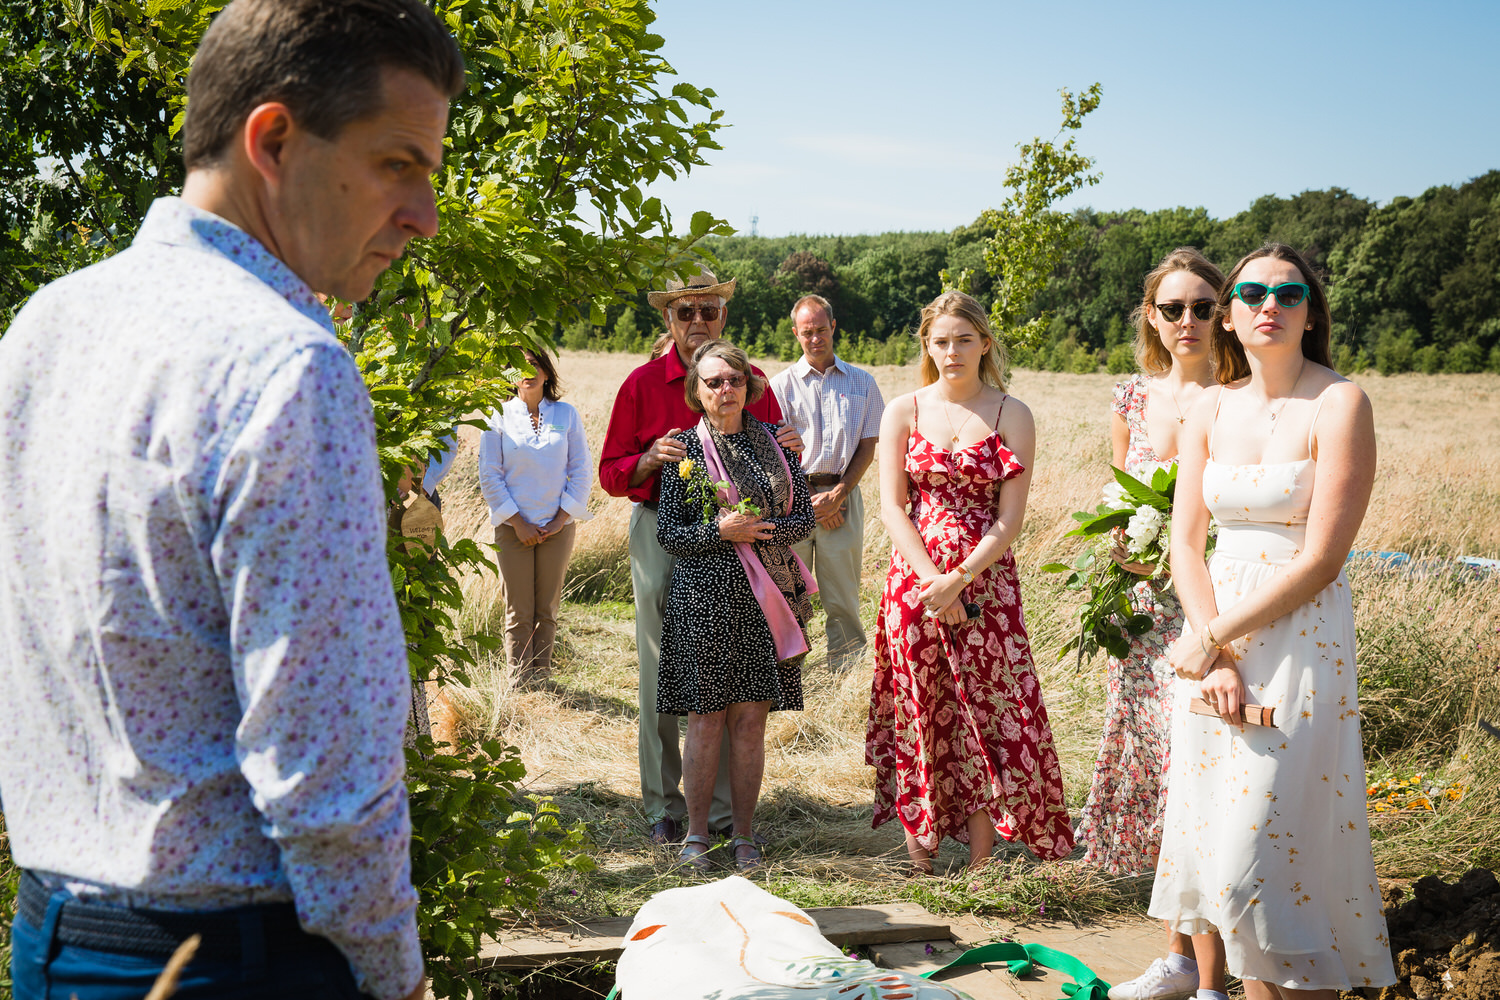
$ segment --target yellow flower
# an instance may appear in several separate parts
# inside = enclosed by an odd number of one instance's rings
[[[681,479],[686,480],[690,478],[692,474],[694,466],[693,460],[689,458],[685,458],[678,463],[678,474]]]

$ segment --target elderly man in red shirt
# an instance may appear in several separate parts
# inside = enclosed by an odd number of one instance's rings
[[[685,280],[669,279],[666,291],[648,293],[650,306],[661,309],[672,347],[630,373],[617,394],[601,453],[599,480],[606,492],[635,500],[630,523],[630,561],[635,604],[639,675],[639,719],[638,752],[643,804],[654,844],[678,841],[687,808],[681,786],[680,718],[656,712],[662,622],[675,560],[662,549],[656,539],[659,471],[685,457],[685,449],[673,436],[699,421],[685,400],[686,364],[701,344],[720,337],[727,319],[727,301],[734,293],[736,281],[719,282],[713,273],[702,268]],[[803,443],[795,430],[786,424],[774,394],[768,392],[746,409],[754,416],[777,429],[777,441],[800,453]],[[717,831],[730,827],[730,802],[724,742],[709,824]]]

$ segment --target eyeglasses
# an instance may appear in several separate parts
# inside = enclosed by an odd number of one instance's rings
[[[1167,322],[1176,323],[1181,321],[1185,308],[1190,309],[1193,317],[1202,322],[1207,322],[1212,318],[1215,307],[1215,301],[1207,299],[1194,301],[1190,304],[1179,302],[1169,302],[1155,303],[1155,307]]]
[[[680,322],[687,323],[692,322],[695,314],[699,316],[704,322],[709,323],[715,322],[719,317],[721,310],[719,306],[713,305],[684,305],[676,308],[675,315]]]
[[[1237,297],[1252,309],[1261,307],[1268,295],[1273,295],[1280,307],[1289,309],[1297,306],[1305,300],[1310,290],[1308,284],[1297,282],[1288,282],[1272,287],[1260,282],[1247,281],[1238,283],[1234,287],[1232,297]]]
[[[743,374],[729,376],[701,378],[701,380],[706,387],[712,391],[717,391],[724,385],[737,389],[745,387],[748,377]]]

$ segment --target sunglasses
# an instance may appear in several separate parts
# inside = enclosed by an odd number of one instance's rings
[[[695,314],[699,316],[704,322],[709,323],[715,322],[719,317],[721,310],[719,306],[713,305],[702,305],[696,306],[684,305],[676,308],[675,313],[676,317],[680,322],[687,323],[692,322]]]
[[[702,383],[712,391],[717,391],[724,385],[737,389],[745,387],[748,378],[743,373],[731,376],[701,378]]]
[[[1155,307],[1165,320],[1172,323],[1181,321],[1185,309],[1190,309],[1194,318],[1201,322],[1207,322],[1212,318],[1216,303],[1212,300],[1206,299],[1194,301],[1190,305],[1180,302],[1173,302],[1155,303]]]
[[[1232,297],[1237,297],[1252,309],[1261,306],[1269,295],[1274,297],[1280,307],[1289,309],[1300,305],[1306,298],[1310,290],[1308,284],[1297,282],[1288,282],[1272,287],[1260,282],[1247,281],[1238,283],[1234,286]]]

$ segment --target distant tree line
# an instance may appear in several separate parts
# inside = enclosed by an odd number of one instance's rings
[[[1335,361],[1341,370],[1452,372],[1500,371],[1500,169],[1456,187],[1444,185],[1379,206],[1340,188],[1306,192],[1287,198],[1266,195],[1232,218],[1216,221],[1202,208],[1112,212],[1083,209],[1075,213],[1081,237],[1034,303],[1053,315],[1045,344],[1014,356],[1017,366],[1084,372],[1132,370],[1130,313],[1139,301],[1142,276],[1171,248],[1194,245],[1225,269],[1267,239],[1296,245],[1323,272],[1334,310]],[[865,236],[722,237],[704,241],[719,260],[718,275],[739,279],[726,335],[759,356],[798,356],[788,312],[799,295],[815,291],[834,303],[841,335],[840,354],[863,363],[902,363],[915,352],[911,337],[921,307],[942,290],[941,272],[971,272],[968,290],[988,306],[994,281],[983,261],[983,240],[992,234],[977,222],[946,233],[893,233]],[[642,297],[636,305],[613,308],[602,328],[581,321],[561,331],[564,347],[644,351],[661,331],[661,323]]]

